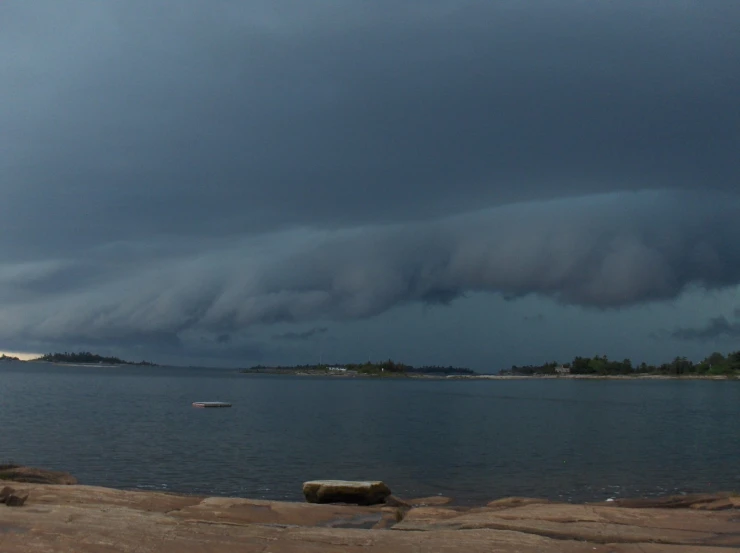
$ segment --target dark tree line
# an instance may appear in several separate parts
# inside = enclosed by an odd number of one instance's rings
[[[450,366],[446,367],[438,366],[425,366],[417,367],[394,361],[390,359],[380,362],[350,363],[316,364],[310,364],[290,366],[275,366],[271,367],[259,365],[245,370],[244,372],[264,370],[303,371],[328,371],[330,367],[339,367],[362,374],[376,374],[380,373],[401,374],[458,375],[472,375],[476,373],[470,369]]]
[[[42,361],[62,363],[97,364],[109,364],[114,365],[118,364],[148,366],[156,366],[154,363],[143,361],[137,363],[126,361],[116,357],[107,357],[87,352],[83,352],[73,353],[65,352],[63,353],[49,353],[42,356],[38,360]]]
[[[562,364],[554,361],[539,365],[516,366],[500,371],[501,375],[556,375],[560,367],[570,369],[570,374],[583,375],[656,375],[676,376],[687,375],[731,376],[740,375],[740,350],[726,355],[716,352],[696,364],[685,357],[676,357],[670,362],[654,365],[643,363],[635,366],[629,358],[621,361],[611,360],[605,356],[595,356],[591,358],[581,357],[575,357],[571,362]]]

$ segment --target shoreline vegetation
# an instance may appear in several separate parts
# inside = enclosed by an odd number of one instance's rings
[[[726,354],[715,352],[699,362],[694,362],[685,357],[676,357],[670,362],[654,365],[643,363],[635,366],[629,358],[619,361],[611,360],[605,355],[588,358],[578,356],[568,363],[553,361],[537,365],[513,366],[495,373],[480,373],[465,367],[428,365],[417,367],[390,359],[381,362],[287,365],[259,365],[236,370],[244,374],[265,374],[299,376],[365,377],[445,379],[577,379],[694,379],[723,380],[740,378],[740,350]],[[65,365],[113,367],[120,366],[141,366],[156,367],[160,365],[145,360],[134,362],[111,356],[103,356],[89,352],[64,353],[47,353],[40,357],[26,361],[14,356],[0,355],[0,362],[39,362]]]
[[[650,377],[654,378],[667,377],[722,378],[737,378],[740,374],[740,350],[726,355],[716,351],[696,364],[685,357],[675,357],[672,361],[658,365],[651,365],[644,362],[635,366],[629,358],[619,361],[609,359],[606,355],[589,358],[575,357],[571,362],[563,364],[553,361],[541,365],[513,366],[509,369],[500,371],[498,376],[521,377],[533,376],[538,377],[548,376],[553,377]]]
[[[632,379],[695,379],[718,380],[735,379],[740,377],[740,350],[726,355],[718,352],[713,353],[701,361],[696,363],[684,357],[676,357],[670,362],[654,365],[643,363],[635,366],[629,358],[621,361],[610,360],[607,356],[576,357],[569,363],[547,362],[541,365],[513,366],[493,374],[478,373],[468,368],[433,366],[416,367],[393,361],[339,364],[311,364],[288,366],[268,366],[260,365],[238,370],[244,374],[267,374],[301,376],[412,378],[477,379],[485,380],[494,379],[611,379],[615,380]]]
[[[474,377],[479,374],[469,368],[457,367],[428,366],[416,367],[390,360],[379,362],[336,364],[310,364],[290,366],[267,366],[259,365],[239,370],[240,373],[249,374],[276,374],[302,376],[374,377],[393,378],[416,377],[449,377],[453,376]]]
[[[43,362],[59,364],[89,365],[106,366],[119,366],[123,365],[134,366],[149,366],[154,367],[159,365],[147,361],[133,362],[124,360],[117,357],[107,357],[87,352],[70,353],[65,352],[63,353],[49,353],[35,359],[30,360],[30,362]]]

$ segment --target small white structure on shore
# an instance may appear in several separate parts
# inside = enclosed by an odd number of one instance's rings
[[[342,367],[329,367],[327,368],[329,371],[342,372],[346,372],[347,370],[346,368]]]
[[[558,376],[569,375],[571,372],[571,368],[567,367],[560,366],[555,369]]]

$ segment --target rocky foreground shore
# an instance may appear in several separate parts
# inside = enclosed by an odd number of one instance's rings
[[[536,499],[512,498],[498,500],[477,508],[457,507],[440,497],[402,501],[391,497],[386,504],[371,506],[299,503],[117,490],[91,486],[6,482],[16,496],[28,497],[22,507],[0,505],[0,550],[4,553],[110,553],[114,552],[159,553],[300,553],[398,553],[402,552],[529,553],[729,553],[740,549],[740,498],[727,494],[676,497],[653,500],[619,500],[611,503],[579,505],[554,503]]]

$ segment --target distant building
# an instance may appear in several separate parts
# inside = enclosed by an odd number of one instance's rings
[[[562,367],[558,367],[555,369],[558,376],[568,375],[571,373],[571,369],[569,367],[565,367],[561,366]]]
[[[327,368],[329,371],[342,372],[346,372],[347,370],[346,368],[342,367],[329,367]]]

